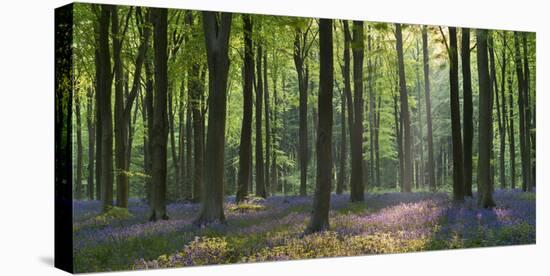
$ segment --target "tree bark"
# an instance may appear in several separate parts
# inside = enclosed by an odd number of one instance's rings
[[[532,155],[536,152],[534,146],[531,141],[535,137],[534,133],[531,128],[531,116],[530,93],[530,77],[528,52],[527,33],[523,31],[522,35],[523,43],[523,47],[524,83],[524,96],[525,118],[525,134],[526,160],[528,173],[527,174],[527,179],[526,190],[530,192],[535,185],[535,179],[533,174],[534,166],[532,162]]]
[[[412,140],[410,125],[411,125],[410,119],[405,71],[403,53],[402,33],[401,28],[401,24],[395,24],[396,28],[396,45],[398,64],[399,84],[400,96],[401,118],[403,121],[403,141],[404,139],[403,148],[404,171],[403,178],[403,192],[412,192],[413,173]]]
[[[428,27],[424,26],[422,28],[423,61],[424,79],[425,100],[426,106],[426,118],[427,130],[428,152],[428,172],[429,186],[431,191],[435,191],[436,186],[435,171],[434,155],[433,146],[433,132],[431,110],[430,79],[429,58],[427,28]]]
[[[88,148],[87,183],[87,196],[89,200],[94,200],[94,177],[95,145],[95,134],[94,109],[93,91],[91,87],[90,87],[87,94],[86,113],[86,121],[88,133]]]
[[[265,167],[264,171],[265,175],[265,183],[264,187],[265,191],[265,196],[267,196],[271,190],[270,175],[269,170],[270,172],[270,168],[271,136],[270,112],[269,101],[269,96],[267,66],[267,49],[265,49],[263,55],[264,66],[263,69],[264,79],[263,77],[264,85],[264,101],[265,109],[264,107],[265,115]]]
[[[353,139],[351,145],[352,149],[351,153],[352,157],[352,165],[350,182],[351,186],[350,201],[353,202],[364,201],[363,165],[363,151],[362,147],[363,137],[363,72],[364,50],[364,23],[361,21],[353,21],[353,36],[351,42],[354,46],[352,49],[353,59],[353,68],[354,90],[353,109],[354,113],[353,120],[353,126],[349,126],[353,128],[352,135]]]
[[[257,46],[256,65],[256,82],[256,98],[255,121],[256,129],[255,133],[256,137],[255,142],[255,156],[256,178],[256,196],[266,198],[266,193],[264,167],[263,151],[262,122],[263,89],[264,87],[263,83],[262,60],[263,52],[261,43]]]
[[[514,119],[514,106],[512,86],[513,86],[513,71],[514,70],[510,69],[510,73],[507,77],[508,86],[509,106],[509,123],[508,127],[509,133],[508,138],[509,136],[509,146],[510,168],[510,185],[512,189],[516,189],[516,167],[515,169],[516,161],[516,151],[515,142]]]
[[[479,125],[478,129],[479,141],[478,182],[480,193],[479,197],[480,201],[480,205],[484,208],[491,208],[495,206],[490,187],[491,178],[490,171],[490,145],[492,141],[490,138],[490,134],[492,126],[491,95],[491,82],[488,69],[487,38],[487,30],[478,29],[476,32],[477,44],[477,59],[478,67],[479,89],[480,94],[479,99]]]
[[[530,178],[529,153],[530,149],[527,147],[528,133],[528,128],[527,124],[526,115],[525,90],[526,90],[524,78],[524,71],[522,67],[522,58],[520,52],[519,32],[514,32],[515,60],[518,88],[518,101],[519,123],[520,145],[520,150],[522,174],[522,190],[527,191],[529,185]]]
[[[464,195],[472,197],[473,196],[472,189],[472,162],[473,130],[473,110],[472,93],[471,76],[470,53],[470,29],[466,28],[462,28],[461,54],[462,62],[463,90],[463,118],[464,146],[463,144],[464,152]]]
[[[99,97],[98,108],[100,113],[101,135],[101,154],[99,155],[101,159],[101,174],[100,178],[102,207],[103,211],[107,211],[113,206],[113,130],[111,104],[111,87],[112,79],[110,55],[109,44],[109,25],[112,6],[102,5],[99,23],[99,67],[100,73],[99,84]]]
[[[329,228],[329,220],[330,198],[332,175],[332,122],[333,112],[332,108],[333,80],[333,56],[332,29],[332,20],[328,19],[320,19],[319,28],[320,67],[319,71],[320,83],[318,101],[318,113],[317,152],[317,168],[316,187],[313,202],[313,211],[311,219],[305,233],[318,232]]]
[[[167,59],[168,61],[167,47],[167,9],[161,8],[152,8],[150,14],[154,32],[154,89],[155,87],[154,96],[153,119],[151,143],[152,175],[152,188],[153,188],[150,220],[155,221],[159,219],[168,219],[166,208],[166,196],[167,152],[168,126],[167,104],[168,90]]]
[[[449,27],[449,56],[450,68],[449,72],[450,88],[451,121],[452,135],[453,182],[453,199],[456,201],[464,201],[464,165],[463,161],[460,116],[459,89],[458,84],[458,62],[457,37],[456,28],[452,27]]]
[[[254,62],[252,40],[253,24],[249,15],[243,15],[244,43],[244,49],[243,86],[243,117],[241,129],[239,152],[239,158],[238,185],[236,199],[237,203],[244,200],[248,194],[248,188],[251,171],[249,159],[251,155],[252,147],[251,139],[252,135],[252,118],[253,96],[254,66]]]
[[[202,20],[207,54],[209,79],[208,124],[205,159],[205,169],[208,173],[205,176],[205,181],[201,196],[201,208],[200,213],[194,224],[198,226],[213,223],[225,223],[225,218],[223,210],[224,191],[225,131],[227,88],[227,84],[229,65],[229,59],[228,55],[232,13],[227,13],[203,12]]]
[[[76,125],[77,160],[76,165],[76,194],[75,198],[79,200],[83,198],[83,186],[82,182],[83,164],[82,126],[81,111],[81,101],[79,95],[73,95],[75,105]]]

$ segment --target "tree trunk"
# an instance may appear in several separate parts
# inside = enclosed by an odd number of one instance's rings
[[[507,42],[507,37],[505,31],[502,34],[503,39],[501,64],[501,83],[500,100],[501,104],[500,117],[503,119],[499,125],[500,141],[500,157],[499,161],[500,167],[500,176],[501,188],[504,189],[506,188],[506,177],[505,162],[506,142],[507,116],[505,91],[506,87],[506,69],[507,61],[506,48],[508,47]],[[497,94],[497,106],[499,102]]]
[[[83,154],[82,135],[81,104],[80,95],[73,95],[75,105],[76,125],[77,160],[76,169],[76,194],[75,198],[79,200],[83,198],[82,174],[83,168]]]
[[[528,128],[526,122],[525,91],[525,87],[524,74],[522,66],[522,58],[520,54],[520,47],[519,36],[518,32],[514,32],[515,60],[518,88],[518,101],[519,123],[520,145],[521,166],[522,170],[522,190],[527,191],[528,184],[530,177],[529,160],[528,162],[529,156],[527,144],[528,137],[527,130]]]
[[[95,133],[94,111],[93,104],[94,106],[93,94],[92,96],[93,90],[90,88],[87,95],[86,114],[86,119],[88,134],[88,163],[87,170],[88,174],[87,179],[87,196],[89,200],[94,200],[94,177],[95,145]]]
[[[513,70],[510,68],[510,72],[507,78],[508,85],[509,103],[509,123],[508,127],[509,131],[509,145],[510,167],[510,183],[512,189],[516,189],[516,169],[515,167],[516,163],[515,159],[516,150],[515,143],[514,120],[514,106],[512,86],[513,84]]]
[[[450,88],[451,121],[452,133],[453,184],[453,199],[456,201],[464,201],[464,167],[462,151],[462,139],[461,134],[460,113],[458,71],[458,61],[457,38],[456,28],[452,27],[449,27],[449,56],[450,68],[449,72]]]
[[[495,206],[492,196],[490,185],[491,178],[490,173],[490,145],[492,141],[490,138],[490,134],[492,126],[492,112],[490,108],[491,104],[491,82],[488,70],[487,37],[487,30],[480,29],[476,31],[477,45],[477,59],[478,67],[479,89],[480,94],[479,99],[479,125],[478,129],[479,141],[478,179],[480,204],[484,208],[491,208]]]
[[[523,41],[523,50],[524,80],[524,92],[525,122],[525,142],[527,170],[528,170],[527,175],[528,180],[526,186],[527,191],[532,191],[535,184],[535,179],[533,173],[534,167],[532,163],[532,153],[531,151],[535,152],[534,147],[534,143],[531,147],[531,140],[534,136],[531,127],[531,116],[530,93],[530,80],[529,61],[527,53],[528,51],[527,37],[527,33],[523,31],[522,35]]]
[[[253,96],[254,62],[252,40],[253,24],[249,15],[243,15],[244,43],[244,50],[243,85],[243,115],[239,151],[239,165],[236,201],[239,202],[243,201],[248,194],[248,188],[251,171],[249,157],[250,159],[252,148],[251,140],[252,134],[252,118]]]
[[[339,172],[337,180],[336,193],[339,195],[343,193],[345,183],[347,180],[346,170],[347,164],[347,150],[346,123],[346,97],[344,91],[341,94],[341,108],[340,119],[341,131],[340,136],[341,134],[340,141],[340,161],[339,159],[340,165]]]
[[[332,29],[332,20],[328,19],[320,19],[319,28],[319,54],[320,58],[319,71],[320,83],[318,101],[318,121],[317,144],[317,168],[316,187],[313,202],[313,211],[311,219],[306,231],[308,233],[321,231],[329,228],[329,220],[330,198],[332,175],[332,128],[333,112],[332,108],[333,80],[333,56]]]
[[[372,31],[370,26],[368,26],[367,45],[368,54],[367,63],[367,76],[369,99],[369,153],[370,157],[369,162],[369,178],[371,185],[376,186],[379,180],[375,179],[375,171],[374,167],[375,163],[374,158],[375,158],[374,151],[374,135],[375,129],[374,124],[375,101],[375,97],[373,89],[373,71],[372,58],[371,35]]]
[[[435,191],[436,186],[435,171],[434,155],[433,146],[433,133],[432,122],[431,109],[430,82],[429,59],[428,42],[427,31],[427,27],[423,25],[422,30],[423,59],[424,81],[425,98],[426,108],[427,137],[428,145],[428,172],[429,186],[431,191]]]
[[[167,185],[166,181],[167,167],[167,150],[168,128],[167,101],[168,93],[167,56],[167,9],[161,8],[153,8],[150,13],[154,31],[154,79],[154,98],[152,134],[150,138],[151,143],[152,175],[152,186],[153,190],[152,197],[152,205],[150,219],[152,221],[159,219],[168,219],[166,211],[166,191]]]
[[[100,114],[101,134],[101,151],[100,155],[101,161],[101,174],[100,178],[102,207],[103,211],[108,211],[113,204],[113,130],[111,104],[111,84],[112,80],[110,56],[109,43],[109,24],[112,6],[102,5],[99,26],[99,63],[100,77],[98,80],[100,84],[98,93],[100,94],[99,99],[98,106]]]
[[[205,176],[205,181],[201,196],[201,208],[200,213],[194,224],[198,226],[213,223],[225,223],[225,218],[223,210],[224,192],[225,130],[227,87],[229,64],[228,52],[232,15],[228,13],[203,12],[202,20],[207,54],[209,79],[208,124],[205,159],[205,169],[208,173]]]
[[[363,151],[362,147],[363,137],[363,71],[364,49],[364,23],[361,21],[353,21],[353,35],[351,43],[355,46],[352,48],[353,60],[353,68],[354,90],[353,109],[354,113],[353,120],[353,125],[349,126],[353,128],[352,135],[352,141],[351,145],[352,149],[351,153],[352,157],[351,180],[350,178],[351,189],[350,198],[351,202],[364,201],[363,165]]]
[[[410,125],[411,125],[409,111],[408,100],[405,71],[403,53],[402,33],[401,28],[401,24],[395,24],[396,28],[396,46],[398,62],[399,82],[400,97],[401,117],[403,121],[403,135],[404,139],[403,148],[404,171],[403,178],[403,192],[412,192],[413,173],[412,140]]]
[[[256,65],[256,81],[257,79],[256,88],[256,98],[255,121],[256,129],[255,136],[256,134],[255,145],[255,156],[256,178],[256,196],[265,198],[266,196],[265,178],[264,171],[263,146],[262,139],[263,141],[262,132],[262,116],[263,94],[263,88],[262,55],[263,52],[261,43],[257,46]]]
[[[299,160],[300,176],[300,195],[303,196],[307,195],[307,176],[308,154],[307,115],[307,108],[308,74],[307,66],[304,66],[305,59],[307,55],[307,51],[304,48],[306,43],[307,33],[303,33],[298,27],[295,34],[293,57],[297,73],[299,93],[299,152],[298,156]]]
[[[354,146],[354,139],[353,132],[355,127],[354,124],[354,110],[351,86],[350,71],[350,58],[351,40],[351,36],[347,20],[343,20],[344,36],[344,47],[343,52],[344,60],[344,64],[341,71],[342,71],[344,83],[344,91],[343,91],[347,108],[347,124],[349,140],[350,154],[352,161],[354,157],[353,152]],[[350,191],[351,189],[351,178],[350,181]]]
[[[270,117],[269,96],[267,66],[267,49],[264,50],[263,57],[264,64],[263,71],[264,77],[263,79],[264,83],[264,87],[265,121],[265,167],[264,171],[265,175],[265,183],[264,187],[265,191],[265,196],[267,196],[271,190],[270,175],[269,170],[270,172],[270,163],[271,141],[271,130]]]
[[[473,196],[472,189],[472,161],[473,129],[473,110],[472,93],[471,76],[470,53],[470,29],[466,28],[462,28],[461,54],[462,62],[463,88],[463,116],[464,146],[463,144],[464,152],[464,195],[472,197]]]

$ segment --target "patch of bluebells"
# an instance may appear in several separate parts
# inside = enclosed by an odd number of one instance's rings
[[[234,197],[227,197],[224,211],[227,219],[227,225],[216,225],[200,228],[193,226],[192,222],[200,210],[200,205],[186,202],[174,202],[167,206],[170,219],[149,223],[147,203],[132,198],[129,205],[130,217],[106,222],[93,220],[102,210],[98,201],[75,201],[75,254],[101,247],[107,247],[112,251],[123,250],[128,241],[139,242],[145,238],[161,240],[172,244],[177,241],[178,251],[152,253],[155,258],[145,258],[138,252],[129,253],[127,267],[139,269],[257,261],[294,259],[417,251],[424,250],[535,243],[535,194],[526,194],[519,190],[496,190],[493,195],[497,206],[490,210],[478,208],[476,195],[459,204],[453,203],[445,193],[397,193],[365,194],[365,202],[349,203],[349,195],[331,195],[330,231],[313,235],[301,236],[310,218],[312,197],[274,196],[267,199],[252,199],[244,205],[237,204]]]

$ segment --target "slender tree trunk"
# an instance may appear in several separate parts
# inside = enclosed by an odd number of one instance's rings
[[[154,75],[155,79],[154,84],[154,107],[151,143],[152,175],[152,186],[153,190],[152,197],[152,205],[150,219],[152,221],[159,219],[168,219],[166,208],[166,193],[167,185],[166,181],[167,167],[167,150],[168,128],[167,99],[168,95],[167,54],[167,9],[161,8],[153,8],[151,11],[151,19],[154,30]]]
[[[224,193],[225,127],[227,96],[227,83],[229,67],[229,59],[228,55],[232,13],[227,13],[203,12],[202,20],[207,54],[209,78],[208,125],[205,159],[204,165],[207,172],[203,189],[201,195],[201,211],[194,223],[196,225],[203,225],[213,223],[225,223],[225,218],[223,209]]]
[[[254,66],[254,62],[252,40],[253,23],[249,15],[243,15],[244,43],[244,50],[243,85],[243,115],[239,151],[239,167],[238,176],[236,201],[239,202],[243,201],[248,194],[248,187],[251,171],[249,159],[251,155],[252,147],[251,139],[252,135],[252,118],[253,96]]]
[[[174,102],[174,93],[173,89],[168,91],[168,119],[169,135],[171,152],[172,158],[172,162],[174,169],[174,177],[176,190],[178,195],[180,195],[179,191],[181,190],[180,175],[180,167],[178,151],[176,144],[176,138],[175,131],[176,133],[175,124],[175,115],[173,106]]]
[[[111,10],[111,28],[113,40],[113,50],[115,93],[115,110],[114,114],[115,120],[114,128],[115,148],[115,163],[116,167],[115,172],[117,188],[116,203],[118,207],[127,208],[128,194],[128,178],[126,173],[128,171],[126,158],[127,138],[128,132],[127,125],[123,118],[124,102],[124,95],[123,88],[124,82],[123,71],[123,67],[121,55],[122,43],[122,35],[119,30],[118,7],[113,6]]]
[[[464,167],[462,151],[462,143],[460,117],[460,111],[458,79],[458,60],[457,39],[456,28],[452,27],[449,27],[449,44],[450,78],[450,92],[452,139],[453,179],[453,199],[456,201],[464,201]]]
[[[344,63],[341,70],[343,75],[344,85],[344,96],[346,100],[345,102],[347,106],[347,124],[349,140],[350,154],[352,161],[354,157],[353,152],[355,147],[354,143],[355,139],[353,134],[355,126],[354,123],[354,104],[352,96],[351,82],[350,75],[350,59],[351,39],[352,39],[347,20],[343,20],[344,38],[344,50],[343,48]],[[350,181],[350,191],[351,189],[351,178]],[[356,174],[358,173],[356,170]]]
[[[269,90],[267,68],[267,49],[265,49],[263,55],[264,66],[263,69],[264,78],[263,79],[264,83],[264,87],[265,121],[265,167],[264,171],[265,175],[265,196],[267,196],[271,190],[270,175],[270,168],[271,136],[270,112],[269,101]]]
[[[87,95],[86,112],[86,119],[88,134],[88,160],[87,173],[88,171],[87,180],[87,196],[89,200],[94,200],[94,177],[95,145],[95,132],[94,111],[93,107],[94,103],[92,92],[93,93],[92,87],[90,88]]]
[[[353,125],[349,126],[353,128],[352,135],[352,149],[351,153],[352,157],[352,167],[350,183],[351,185],[351,189],[350,198],[351,202],[364,201],[363,165],[363,151],[362,147],[363,137],[363,71],[364,49],[364,23],[361,21],[353,21],[353,35],[351,43],[355,46],[352,48],[353,60],[353,68],[354,90],[353,109],[354,113],[353,120]]]
[[[370,178],[369,178],[371,185],[376,186],[379,180],[375,178],[375,171],[374,167],[375,163],[374,158],[374,134],[375,130],[374,123],[375,118],[374,117],[376,96],[374,95],[373,86],[373,72],[372,57],[371,35],[372,31],[370,26],[368,26],[367,45],[368,54],[367,63],[367,81],[369,97],[369,153],[370,157],[369,162],[369,172]]]
[[[514,119],[514,109],[513,92],[512,88],[513,84],[513,71],[511,68],[507,79],[508,83],[509,105],[509,128],[508,126],[509,132],[509,145],[510,167],[510,183],[512,189],[516,189],[516,170],[515,166],[516,164],[515,157],[516,151],[515,142]]]
[[[403,185],[404,165],[403,158],[402,127],[402,121],[399,115],[400,113],[399,111],[397,95],[393,95],[394,110],[394,114],[395,132],[398,156],[399,165],[398,178],[398,182],[401,193],[403,190]]]
[[[473,196],[472,189],[472,159],[473,133],[473,110],[472,93],[470,55],[470,29],[466,28],[462,28],[461,56],[462,60],[463,91],[463,118],[464,146],[463,144],[464,152],[464,195],[472,197]]]
[[[479,125],[478,129],[479,137],[479,151],[478,178],[480,193],[480,205],[484,208],[491,208],[495,206],[490,188],[491,184],[490,167],[490,145],[492,141],[490,138],[490,134],[492,126],[491,95],[491,82],[488,69],[487,38],[487,30],[480,29],[476,31],[477,43],[477,59],[478,67],[479,89],[480,94],[479,99]]]
[[[400,97],[401,117],[403,121],[404,151],[403,149],[404,164],[403,187],[403,192],[412,192],[413,172],[412,142],[412,140],[410,125],[411,125],[409,111],[407,89],[405,71],[403,53],[402,33],[401,28],[401,24],[395,24],[396,28],[396,46],[398,61],[399,83]]]
[[[501,106],[500,117],[502,117],[502,121],[499,127],[500,139],[500,157],[499,161],[500,165],[500,174],[501,188],[505,189],[507,185],[506,182],[505,156],[506,148],[506,137],[507,121],[506,96],[505,98],[506,80],[507,61],[506,48],[508,47],[507,42],[507,37],[505,31],[502,34],[503,39],[502,40],[503,45],[502,46],[501,71],[501,85],[500,98]],[[497,98],[497,105],[498,103],[498,96]]]
[[[333,112],[332,108],[333,86],[333,54],[332,31],[332,20],[328,19],[320,19],[319,28],[320,66],[320,82],[318,102],[318,126],[316,151],[317,155],[317,168],[316,187],[313,202],[313,211],[311,219],[306,231],[308,233],[321,231],[329,228],[329,220],[330,198],[332,175],[332,128]]]
[[[263,89],[264,88],[263,83],[262,60],[262,54],[263,52],[261,43],[257,47],[256,74],[256,78],[257,82],[256,87],[256,100],[255,119],[256,129],[255,136],[256,134],[255,145],[255,155],[256,177],[256,196],[266,198],[266,193],[264,167],[263,151],[262,122]]]
[[[101,134],[101,151],[100,155],[101,161],[101,174],[100,178],[101,190],[101,196],[103,211],[108,211],[113,204],[113,130],[111,104],[111,86],[112,80],[110,56],[109,43],[109,25],[112,6],[102,5],[99,26],[99,63],[100,77],[98,80],[100,84],[98,93],[100,93],[98,105],[100,114]]]
[[[75,198],[79,200],[83,198],[83,186],[82,182],[83,164],[83,159],[82,130],[81,107],[81,101],[79,95],[73,95],[75,105],[76,125],[77,160],[76,169],[76,194]]]
[[[430,82],[429,59],[428,42],[427,31],[427,27],[423,25],[422,30],[423,59],[424,79],[425,100],[426,106],[426,118],[427,130],[428,152],[428,172],[429,186],[431,191],[434,191],[436,187],[435,170],[434,156],[433,145],[433,133],[432,122],[431,109]]]
[[[336,194],[341,195],[344,189],[344,184],[347,179],[346,171],[347,163],[347,153],[346,120],[346,99],[345,94],[343,91],[341,94],[341,110],[340,119],[341,131],[340,136],[341,134],[340,141],[340,166],[337,183],[336,190]]]
[[[533,153],[531,151],[535,152],[531,142],[532,137],[534,137],[531,127],[531,116],[530,93],[530,82],[529,59],[527,54],[528,50],[527,37],[527,33],[523,31],[522,35],[523,41],[523,50],[524,80],[524,92],[525,122],[525,145],[526,157],[527,178],[526,191],[532,191],[535,184],[535,180],[533,174],[533,168],[532,157]]]
[[[526,123],[525,92],[525,87],[524,74],[522,66],[522,58],[520,54],[520,49],[519,34],[516,32],[514,32],[515,60],[518,88],[518,101],[519,123],[520,145],[521,166],[522,170],[522,190],[527,191],[528,184],[529,180],[529,176],[530,172],[528,158],[529,157],[527,143],[527,127]]]
[[[308,74],[307,66],[304,66],[305,58],[307,54],[306,50],[304,48],[306,41],[307,33],[303,33],[298,27],[295,34],[293,57],[298,78],[299,98],[299,156],[298,154],[300,173],[300,195],[303,196],[307,195],[307,177],[308,155],[308,150],[307,119],[307,108]]]

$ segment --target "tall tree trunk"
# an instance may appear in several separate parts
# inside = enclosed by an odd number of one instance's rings
[[[347,180],[346,170],[347,166],[347,140],[346,133],[347,129],[346,124],[346,97],[344,91],[341,94],[341,104],[340,123],[341,127],[340,148],[339,152],[340,154],[340,161],[339,159],[340,165],[339,172],[337,180],[336,193],[339,195],[343,193],[344,188],[344,184]]]
[[[316,187],[313,202],[313,211],[312,216],[306,231],[307,233],[316,232],[328,229],[329,225],[330,194],[331,190],[332,174],[332,131],[333,109],[332,105],[333,89],[333,53],[332,30],[332,20],[328,19],[320,19],[319,28],[319,54],[320,58],[319,71],[320,83],[318,101],[318,126],[316,151],[317,155],[317,168]]]
[[[100,114],[101,132],[101,154],[99,155],[101,159],[101,174],[100,178],[101,188],[101,198],[103,211],[108,211],[113,204],[113,130],[111,104],[111,86],[112,80],[110,56],[109,43],[109,25],[112,6],[102,5],[99,26],[99,49],[100,77],[98,80],[100,83],[98,92],[100,93],[98,105]]]
[[[472,93],[470,55],[470,29],[466,28],[462,28],[461,54],[462,62],[463,90],[463,118],[464,146],[463,144],[464,152],[464,195],[472,197],[473,196],[472,189],[472,157],[473,133],[473,110]]]
[[[435,170],[434,156],[433,145],[433,133],[432,122],[431,109],[430,82],[429,59],[428,42],[427,31],[427,27],[423,25],[422,30],[423,59],[424,81],[426,111],[427,134],[428,148],[428,172],[429,186],[431,191],[434,191],[436,187]]]
[[[399,115],[400,113],[399,111],[397,95],[393,95],[394,113],[395,132],[397,148],[398,156],[399,167],[398,176],[398,182],[400,191],[403,191],[403,185],[402,187],[403,182],[404,168],[403,156],[402,127],[402,120]]]
[[[453,175],[453,199],[456,201],[464,201],[464,167],[462,151],[461,123],[460,122],[460,113],[458,73],[458,61],[457,38],[456,28],[452,27],[449,27],[449,48],[448,50],[449,54],[450,68],[449,72],[450,86],[451,123],[452,131],[452,143]]]
[[[525,88],[524,74],[522,66],[522,58],[520,54],[520,47],[519,36],[518,32],[514,32],[515,60],[518,88],[518,101],[519,123],[520,145],[521,166],[522,170],[522,187],[523,191],[527,191],[529,180],[530,171],[529,164],[529,155],[528,151],[530,150],[527,146],[527,141],[528,139],[526,119]]]
[[[79,200],[83,198],[83,186],[82,182],[83,160],[83,155],[82,134],[82,130],[81,107],[81,101],[79,95],[73,95],[75,105],[76,125],[77,160],[76,169],[76,194],[75,198]]]
[[[229,65],[229,59],[228,55],[230,34],[232,14],[228,13],[203,12],[202,22],[205,36],[205,40],[208,64],[209,80],[209,95],[208,108],[209,112],[205,159],[205,169],[208,173],[205,176],[205,181],[201,196],[201,208],[200,213],[194,224],[199,225],[203,225],[213,223],[225,223],[225,218],[223,210],[224,191],[225,131],[227,88],[227,84]]]
[[[505,95],[506,83],[507,58],[506,49],[508,47],[507,43],[507,39],[506,32],[502,32],[502,44],[501,73],[501,85],[500,98],[501,106],[500,117],[503,119],[499,126],[500,140],[500,157],[499,161],[500,165],[500,174],[501,188],[505,189],[507,185],[506,182],[505,156],[506,148],[506,139],[507,119],[506,99]],[[497,105],[499,103],[497,95]]]
[[[412,140],[410,125],[411,125],[409,111],[408,100],[405,71],[403,53],[402,33],[401,28],[401,24],[395,24],[396,28],[396,46],[398,62],[399,81],[401,116],[403,123],[404,148],[403,153],[404,164],[403,185],[403,192],[412,192],[413,173]]]
[[[499,150],[499,182],[502,188],[506,187],[505,186],[505,182],[504,153],[505,149],[503,148],[505,140],[504,133],[500,104],[498,85],[496,74],[495,50],[494,41],[492,33],[490,33],[488,38],[488,42],[490,65],[490,69],[491,85],[493,89],[493,93],[492,94],[494,101],[492,101],[496,106],[497,119],[497,123],[499,134],[500,147]],[[502,79],[501,81],[503,84],[504,82]],[[493,166],[493,172],[494,170],[494,164]],[[494,186],[494,180],[493,182],[493,188]]]
[[[127,208],[128,196],[128,185],[126,153],[128,129],[123,117],[124,101],[124,95],[123,88],[124,82],[123,71],[123,67],[121,55],[122,43],[122,35],[119,30],[118,7],[113,6],[111,10],[111,29],[113,40],[113,51],[115,91],[114,134],[115,146],[115,171],[117,190],[116,201],[117,207]]]
[[[166,181],[167,167],[167,150],[168,128],[167,103],[168,91],[167,58],[167,9],[161,8],[152,8],[150,14],[154,30],[154,89],[155,87],[154,96],[153,119],[151,143],[152,175],[152,186],[153,190],[152,197],[152,205],[150,219],[152,221],[159,219],[168,219],[166,211],[166,191],[167,185]]]
[[[88,134],[88,149],[87,184],[87,196],[89,200],[94,200],[94,177],[95,145],[95,132],[94,111],[93,104],[94,106],[93,93],[91,86],[87,94],[86,113],[86,119]]]
[[[355,46],[352,48],[353,60],[353,68],[354,90],[353,109],[354,113],[353,120],[353,124],[349,126],[353,128],[352,135],[353,139],[351,145],[352,149],[351,153],[352,157],[352,165],[350,182],[351,186],[350,200],[353,202],[364,201],[363,165],[363,151],[362,147],[363,137],[363,72],[364,50],[364,23],[361,21],[353,21],[353,35],[351,43]]]
[[[526,186],[526,191],[532,191],[535,184],[535,179],[533,173],[534,167],[532,161],[531,162],[533,153],[531,151],[535,152],[531,142],[532,137],[535,137],[532,131],[531,126],[531,116],[530,93],[530,77],[528,52],[527,33],[523,31],[522,35],[523,41],[523,50],[524,80],[524,96],[525,118],[525,142],[527,170],[528,170],[527,175],[528,180]]]
[[[297,72],[299,93],[299,152],[298,156],[299,160],[300,176],[300,195],[303,196],[307,195],[307,175],[308,157],[307,112],[308,70],[304,63],[307,56],[306,44],[307,34],[298,28],[295,31],[294,47],[293,56],[295,67]]]
[[[376,178],[378,182],[377,184],[378,186],[382,186],[382,181],[380,177],[380,145],[379,141],[380,133],[380,117],[382,96],[378,96],[378,104],[375,123],[375,156],[376,162],[375,166],[376,172]]]
[[[256,98],[255,121],[256,129],[255,136],[256,134],[255,145],[255,156],[256,178],[256,196],[266,198],[266,193],[264,167],[262,135],[262,116],[263,94],[263,87],[262,56],[263,52],[261,43],[257,46],[256,65],[256,81],[257,79],[256,88]]]
[[[349,131],[348,135],[350,151],[350,155],[353,162],[353,150],[355,146],[353,132],[355,127],[354,124],[354,110],[351,85],[350,72],[350,58],[351,40],[352,40],[347,19],[342,21],[344,32],[344,47],[343,51],[344,63],[342,67],[342,72],[344,83],[344,89],[343,93],[346,100],[345,102],[347,106],[347,127]],[[350,181],[350,191],[351,189],[351,178]]]
[[[479,99],[479,125],[478,129],[479,137],[479,146],[478,183],[480,191],[480,205],[484,208],[491,208],[495,206],[492,196],[490,185],[491,178],[490,173],[490,145],[492,141],[490,138],[490,134],[492,126],[492,110],[490,109],[491,103],[491,82],[488,69],[487,36],[487,30],[480,29],[476,31],[477,45],[477,59],[478,67],[479,89],[480,94]]]
[[[253,96],[254,62],[252,40],[253,24],[249,15],[243,15],[244,45],[244,50],[243,85],[243,115],[239,151],[239,165],[236,201],[239,202],[243,201],[248,194],[248,188],[251,172],[250,161],[249,159],[251,155],[252,147],[251,139],[252,135],[252,118]]]
[[[516,189],[516,167],[515,169],[516,161],[516,151],[515,142],[514,119],[514,109],[513,92],[512,88],[513,84],[513,70],[510,68],[510,72],[507,78],[508,85],[509,103],[509,123],[508,127],[509,131],[509,145],[510,167],[510,183],[512,189]]]
[[[264,171],[265,175],[265,183],[264,187],[265,191],[265,196],[267,196],[271,190],[270,175],[269,170],[270,172],[270,163],[271,141],[271,130],[270,117],[269,96],[267,66],[267,49],[265,49],[263,55],[264,66],[263,69],[264,79],[263,77],[264,84],[264,88],[265,122],[265,167]]]
[[[175,116],[173,104],[174,104],[174,93],[173,89],[168,91],[168,118],[169,136],[171,152],[172,160],[172,164],[174,168],[174,174],[175,186],[178,196],[181,195],[180,190],[181,192],[180,173],[180,165],[179,160],[178,149],[176,145],[176,138],[175,131],[176,133],[175,124]]]
[[[375,163],[374,158],[374,134],[375,130],[374,123],[375,101],[375,97],[373,89],[373,76],[372,53],[371,38],[372,34],[371,27],[368,25],[367,44],[368,55],[367,62],[367,81],[369,97],[369,147],[369,153],[370,157],[369,162],[369,178],[371,185],[376,186],[379,180],[375,179],[375,172],[374,167]]]

